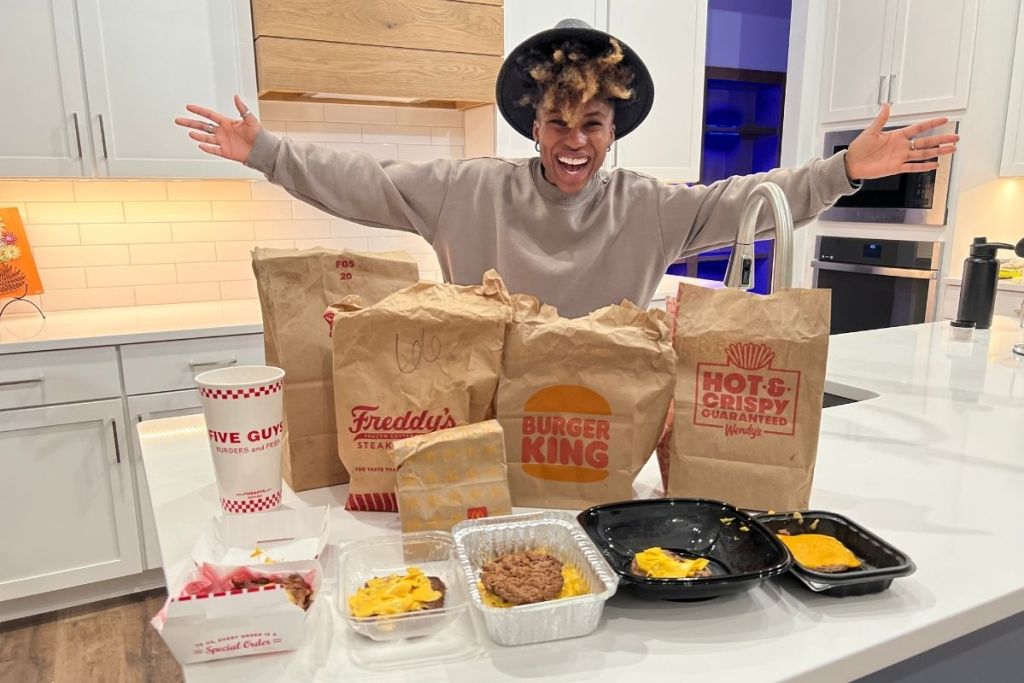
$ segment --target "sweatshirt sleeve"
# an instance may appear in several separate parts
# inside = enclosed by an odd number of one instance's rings
[[[418,233],[431,244],[452,175],[453,161],[441,159],[421,164],[395,160],[379,161],[365,153],[341,151],[319,144],[294,142],[262,130],[256,138],[245,165],[265,174],[268,180],[282,187],[295,197],[328,213],[364,225]]]
[[[667,263],[712,249],[731,245],[735,239],[742,207],[751,190],[760,183],[770,181],[780,186],[789,202],[794,222],[797,227],[805,224],[836,202],[841,196],[853,194],[861,186],[851,182],[845,173],[845,150],[824,160],[816,157],[802,167],[791,169],[776,169],[768,172],[727,178],[706,186],[662,185],[659,200],[659,214],[663,244]],[[761,235],[774,229],[770,211],[765,206],[759,214],[756,232]]]

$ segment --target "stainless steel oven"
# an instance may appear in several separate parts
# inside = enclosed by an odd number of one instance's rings
[[[921,173],[907,173],[865,181],[862,188],[853,195],[841,197],[835,206],[821,214],[820,219],[827,221],[915,224],[941,226],[946,223],[950,176],[953,155],[940,156],[937,170]],[[846,148],[860,134],[861,130],[845,130],[826,133],[824,139],[824,157],[828,157]],[[919,137],[936,134],[955,133],[958,129],[958,122],[950,122],[944,125],[923,133]]]
[[[941,243],[924,241],[885,240],[824,236],[818,236],[815,248],[816,257],[812,262],[814,287],[830,289],[832,294],[831,313],[831,330],[833,334],[929,322],[935,319],[938,271],[941,263]]]

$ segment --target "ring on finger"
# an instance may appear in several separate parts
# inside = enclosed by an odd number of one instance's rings
[[[245,109],[247,110],[241,113],[241,118],[243,118],[243,119],[248,116],[253,115],[251,111],[247,109]]]
[[[916,139],[914,138],[910,138],[909,141],[910,150],[912,151],[916,151]]]
[[[206,124],[205,127],[205,131],[210,134],[214,133],[216,129],[216,126],[212,124]]]

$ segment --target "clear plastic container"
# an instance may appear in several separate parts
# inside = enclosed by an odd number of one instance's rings
[[[430,531],[367,539],[346,544],[340,551],[338,562],[338,609],[353,630],[376,641],[424,637],[439,632],[467,611],[467,600],[459,568],[454,560],[452,535],[447,533]],[[398,574],[404,575],[410,566],[418,567],[428,576],[438,576],[446,586],[444,605],[440,608],[389,616],[358,618],[352,615],[346,600],[372,578]]]
[[[482,616],[488,634],[493,641],[502,645],[520,645],[583,636],[595,630],[599,624],[605,603],[616,591],[619,579],[571,513],[563,512],[544,512],[463,521],[453,527],[458,562],[468,589],[470,602]],[[576,597],[505,608],[496,608],[484,604],[478,585],[481,566],[505,553],[523,552],[528,550],[547,552],[578,570],[587,582],[590,593]]]

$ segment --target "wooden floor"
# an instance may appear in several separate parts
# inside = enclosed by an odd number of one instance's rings
[[[0,624],[0,683],[133,683],[137,682],[172,683],[182,681],[180,668],[149,621],[163,605],[167,594],[161,589]]]

